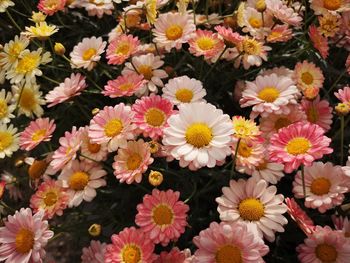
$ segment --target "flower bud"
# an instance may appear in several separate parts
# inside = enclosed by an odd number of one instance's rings
[[[101,110],[97,108],[95,108],[92,110],[92,114],[95,115]]]
[[[160,185],[163,181],[163,174],[161,172],[157,171],[152,171],[151,169],[151,171],[148,178],[150,184],[156,187]]]
[[[101,233],[101,228],[102,228],[100,224],[93,224],[89,227],[88,231],[90,235],[95,237],[100,235]]]
[[[350,110],[350,106],[348,104],[344,103],[338,103],[338,104],[335,108],[336,113],[340,116],[347,116],[345,115],[349,114]]]
[[[159,150],[159,143],[155,141],[151,140],[153,141],[148,142],[150,150],[151,153],[153,154],[158,152]]]
[[[34,161],[30,167],[28,168],[28,172],[30,179],[34,180],[37,179],[41,178],[42,176],[45,172],[48,166],[48,163],[44,160],[34,160]]]
[[[63,44],[56,42],[54,46],[54,50],[57,55],[64,55],[64,54],[66,50],[64,46],[63,45]]]
[[[266,5],[265,0],[259,0],[255,3],[257,4],[255,5],[257,10],[260,12],[264,12],[266,9]]]

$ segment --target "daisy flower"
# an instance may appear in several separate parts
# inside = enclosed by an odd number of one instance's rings
[[[239,34],[240,33],[234,32],[231,28],[227,28],[223,26],[219,25],[215,27],[215,29],[218,33],[225,41],[226,44],[230,46],[235,46],[242,42],[244,39],[244,37]]]
[[[6,11],[8,7],[13,6],[15,5],[13,1],[9,0],[3,0],[2,2],[1,0],[0,7],[0,13],[2,13]]]
[[[296,81],[298,89],[302,91],[308,88],[322,88],[324,80],[324,77],[321,69],[314,64],[314,63],[305,60],[302,62],[298,62],[295,67],[293,79]]]
[[[142,174],[147,170],[149,165],[153,162],[153,158],[151,156],[149,145],[141,139],[137,141],[128,141],[125,147],[118,150],[118,154],[114,158],[113,169],[114,167],[114,174],[120,182],[125,182],[128,184],[135,182],[140,183],[142,179]]]
[[[120,65],[122,64],[131,56],[136,52],[137,52],[138,47],[140,44],[140,40],[139,42],[138,37],[134,37],[131,35],[121,34],[123,35],[118,36],[115,38],[113,40],[109,45],[106,52],[106,57],[108,60],[108,64],[116,65]]]
[[[70,77],[65,78],[64,82],[60,84],[52,90],[47,93],[45,98],[47,103],[51,103],[47,107],[52,107],[65,101],[75,96],[76,96],[80,95],[83,90],[87,87],[86,81],[86,77],[82,75],[79,73],[76,74],[72,73]]]
[[[344,195],[349,189],[345,186],[344,175],[342,170],[340,166],[333,166],[333,164],[329,162],[325,163],[319,162],[315,162],[309,167],[305,167],[305,199],[305,206],[311,208],[318,209],[320,213],[323,213],[327,210],[332,208],[343,203]],[[301,173],[299,170],[295,177],[293,184],[293,192],[296,198],[304,198]]]
[[[334,215],[332,215],[332,220],[334,224],[336,230],[341,230],[346,238],[349,240],[350,234],[350,222],[348,217],[345,217],[341,216],[337,217]]]
[[[10,214],[5,222],[5,226],[0,227],[0,260],[8,262],[19,262],[23,263],[36,262],[41,262],[45,255],[46,254],[44,249],[49,239],[51,239],[54,235],[53,231],[49,230],[49,226],[47,221],[43,220],[44,212],[40,211],[33,215],[31,209],[27,208],[22,208],[12,216]]]
[[[84,68],[90,71],[91,70],[95,67],[96,63],[101,60],[101,54],[103,53],[107,43],[103,41],[101,37],[97,38],[94,36],[95,37],[87,38],[83,38],[83,40],[74,47],[73,50],[70,54],[71,60],[71,67],[74,68]]]
[[[103,161],[107,159],[108,150],[107,148],[107,144],[105,143],[98,144],[92,142],[88,135],[88,131],[89,127],[87,126],[82,129],[81,138],[82,142],[80,152],[81,150],[81,156],[78,157],[82,160],[83,160],[87,162],[94,162],[91,160],[98,161]],[[84,158],[84,156],[86,157],[88,158]]]
[[[321,15],[328,12],[333,13],[347,11],[350,9],[349,0],[310,0],[311,4],[310,8],[314,10],[315,15]]]
[[[83,161],[73,160],[70,167],[66,166],[58,177],[58,184],[63,187],[67,189],[67,193],[69,197],[68,207],[76,207],[80,205],[83,200],[90,202],[96,197],[96,189],[106,185],[106,181],[103,177],[108,174],[101,166],[89,163]]]
[[[332,153],[334,151],[329,146],[331,139],[325,136],[324,135],[324,130],[316,124],[312,124],[308,122],[297,122],[279,130],[278,132],[271,137],[269,151],[271,161],[285,164],[285,172],[290,173],[301,165],[310,166],[316,159],[320,159],[323,155]]]
[[[286,42],[293,38],[293,33],[292,29],[290,29],[288,25],[276,25],[267,36],[266,39],[267,42],[273,43],[282,42]]]
[[[47,15],[51,15],[50,16],[59,11],[65,10],[64,9],[66,2],[66,0],[40,0],[37,7],[39,10]]]
[[[71,165],[71,161],[75,159],[77,155],[77,151],[78,151],[82,142],[81,141],[81,130],[76,128],[74,125],[71,132],[66,131],[64,135],[64,136],[59,139],[60,147],[53,153],[52,160],[50,164],[51,168],[56,172],[60,170],[65,167],[69,167]]]
[[[160,14],[158,18],[154,24],[153,35],[155,36],[153,40],[161,47],[165,48],[169,53],[172,48],[180,49],[183,43],[186,43],[192,36],[197,26],[194,25],[192,17],[188,14],[184,14],[168,12],[164,14]]]
[[[27,32],[23,32],[22,34],[30,38],[37,38],[40,40],[45,40],[52,35],[57,32],[58,32],[58,28],[54,25],[49,25],[45,22],[39,22],[41,23],[36,23],[36,25],[35,26],[25,27],[26,31]]]
[[[164,128],[168,127],[167,121],[170,116],[174,114],[173,107],[172,103],[168,100],[158,95],[151,94],[149,97],[143,97],[135,102],[132,107],[132,110],[135,114],[133,121],[137,126],[139,130],[143,133],[143,136],[152,138],[153,139],[157,139],[163,136],[163,132]]]
[[[177,240],[181,234],[185,232],[187,213],[189,210],[189,206],[180,201],[179,202],[180,192],[173,192],[172,190],[162,191],[153,188],[152,195],[144,195],[142,203],[137,205],[137,210],[138,212],[135,218],[135,222],[145,234],[147,236],[156,244],[161,243],[162,246],[167,246],[171,240]]]
[[[196,102],[192,103],[179,105],[179,113],[171,116],[168,120],[169,127],[164,129],[163,144],[169,148],[169,152],[172,157],[180,161],[180,166],[185,167],[189,166],[190,169],[195,170],[206,166],[212,168],[219,162],[223,162],[228,154],[232,154],[229,146],[233,132],[232,123],[229,116],[223,113],[222,110],[218,109],[212,104],[201,102]]]
[[[104,14],[111,15],[112,15],[112,11],[114,10],[114,6],[112,2],[112,0],[91,0],[87,1],[84,1],[82,5],[82,7],[84,7],[88,13],[89,16],[97,16],[98,18],[102,18]]]
[[[6,157],[4,156],[11,157],[13,153],[17,151],[19,147],[19,137],[18,139],[19,134],[17,132],[17,128],[15,128],[11,123],[8,127],[6,124],[0,124],[0,159],[2,159]]]
[[[47,16],[47,15],[39,11],[37,12],[32,11],[32,15],[30,19],[29,20],[35,23],[45,22],[44,21],[46,20]]]
[[[193,37],[188,40],[188,44],[190,45],[189,50],[189,52],[195,56],[204,56],[204,59],[209,60],[215,58],[217,58],[222,51],[223,51],[225,46],[223,40],[221,40],[218,36],[218,34],[216,34],[211,31],[198,29],[195,33]]]
[[[125,228],[117,234],[112,235],[111,239],[112,243],[107,245],[105,255],[105,263],[117,263],[134,262],[151,263],[156,259],[156,255],[153,254],[154,248],[154,243],[140,230],[133,227]]]
[[[269,251],[269,247],[258,237],[244,224],[237,222],[233,222],[229,223],[225,222],[218,223],[213,221],[208,228],[200,232],[198,236],[194,237],[193,242],[198,248],[195,252],[193,263],[200,263],[225,262],[261,263],[265,262],[262,257],[266,255]]]
[[[134,114],[130,107],[131,106],[126,106],[122,103],[121,103],[113,107],[111,106],[106,106],[97,114],[93,118],[90,123],[88,134],[91,139],[91,142],[99,144],[106,143],[108,144],[108,152],[116,151],[120,147],[125,147],[127,140],[131,140],[134,139],[134,131],[136,127],[135,125],[131,123],[134,117]]]
[[[254,167],[253,171],[246,170],[245,173],[253,175],[251,176],[260,180],[262,179],[271,184],[277,184],[284,175],[284,165],[278,163],[272,162],[267,158],[265,153],[264,156],[258,165]]]
[[[320,100],[320,96],[317,96],[317,98],[311,101],[304,98],[302,99],[301,104],[303,111],[306,113],[307,119],[310,123],[313,123],[318,125],[322,128],[327,132],[331,127],[333,115],[332,114],[333,109],[329,106],[329,102],[326,100]]]
[[[297,88],[291,78],[287,77],[279,76],[273,72],[272,74],[263,76],[259,75],[254,82],[246,81],[246,89],[242,93],[242,97],[240,101],[241,107],[248,107],[253,106],[251,114],[251,118],[253,119],[259,115],[266,116],[270,113],[281,114],[288,114],[289,112],[288,104],[297,104],[296,99],[300,94]]]
[[[328,226],[323,227],[317,226],[314,232],[305,239],[303,244],[299,245],[296,249],[298,254],[298,258],[301,263],[322,262],[326,262],[347,263],[350,256],[350,244],[344,236],[342,232],[337,230],[333,230]]]
[[[15,38],[4,45],[3,52],[1,52],[0,61],[1,67],[5,69],[5,70],[9,70],[14,64],[18,59],[20,55],[26,48],[29,44],[29,39],[25,37],[21,36],[15,36]],[[1,1],[0,6],[2,2]]]
[[[206,91],[203,87],[202,82],[193,78],[189,78],[188,76],[181,76],[169,80],[162,90],[163,94],[162,97],[168,100],[175,105],[178,105],[183,103],[202,102],[206,101],[202,98],[206,95]]]
[[[29,84],[27,83],[23,86],[15,86],[17,85],[12,86],[12,92],[15,103],[13,104],[18,105],[18,115],[24,114],[25,115],[32,118],[35,116],[40,117],[43,115],[44,111],[41,105],[45,105],[45,100],[41,97],[43,93],[39,90],[39,86],[35,84]]]
[[[104,91],[102,91],[102,94],[109,97],[114,98],[120,97],[131,96],[141,89],[143,85],[147,82],[144,78],[143,75],[139,75],[133,72],[129,73],[126,73],[128,74],[118,76],[117,79],[113,80],[109,80],[105,86],[104,87]]]
[[[263,17],[262,13],[257,10],[256,9],[251,7],[247,7],[244,11],[243,16],[244,27],[243,27],[242,31],[248,33],[252,36],[256,38],[256,39],[263,40],[269,32],[273,24],[272,17],[270,14],[265,12]]]
[[[12,97],[12,96],[11,92],[6,92],[6,90],[5,89],[1,89],[0,92],[0,123],[9,123],[11,118],[13,118],[16,116],[11,113],[15,110],[16,106],[15,104],[11,103]]]
[[[282,22],[290,25],[294,27],[300,27],[301,23],[304,19],[296,12],[295,12],[293,8],[289,7],[282,2],[284,1],[276,0],[266,0],[267,11],[266,13],[271,15],[275,18]]]
[[[263,180],[258,181],[254,178],[250,178],[246,181],[240,178],[238,181],[232,180],[230,182],[230,187],[222,187],[223,196],[216,198],[216,202],[218,203],[218,211],[220,215],[220,219],[225,222],[243,222],[251,231],[257,231],[258,236],[265,237],[268,241],[273,242],[275,239],[275,232],[284,232],[283,224],[284,225],[288,223],[287,219],[282,215],[287,211],[287,207],[283,202],[284,198],[282,194],[276,195],[277,189],[275,186],[268,186],[267,182]]]
[[[158,69],[165,63],[159,56],[155,56],[151,53],[146,54],[138,56],[132,56],[132,63],[125,63],[125,67],[122,72],[122,75],[125,75],[129,73],[137,73],[143,75],[144,79],[147,81],[144,86],[144,91],[148,89],[152,92],[157,92],[157,87],[155,86],[163,87],[164,85],[161,79],[169,77],[168,75],[164,70]]]
[[[47,219],[52,219],[56,214],[60,217],[63,213],[63,211],[67,206],[67,202],[68,204],[69,197],[64,189],[56,184],[56,181],[49,179],[41,184],[35,194],[31,196],[30,202],[30,206],[35,213],[40,210],[44,210],[45,213],[44,218]]]
[[[310,25],[309,30],[309,36],[313,45],[313,46],[320,54],[323,59],[325,59],[328,57],[329,51],[328,41],[326,37],[322,36],[322,35],[319,29],[314,25]],[[332,1],[334,0],[330,0]]]
[[[350,107],[350,87],[348,86],[347,86],[342,89],[340,89],[336,92],[334,94],[341,102],[349,105]]]
[[[155,23],[157,15],[157,5],[159,1],[155,0],[145,0],[144,3],[144,4],[146,15],[147,22],[152,25],[153,24]]]
[[[154,262],[155,263],[188,263],[192,262],[191,259],[191,251],[188,249],[186,249],[182,251],[178,250],[180,249],[176,247],[174,248],[172,248],[170,252],[162,251],[159,256]]]
[[[82,250],[81,263],[102,263],[106,262],[104,261],[105,257],[104,256],[106,249],[107,244],[106,243],[102,243],[99,241],[95,240],[91,240],[90,244],[88,247],[84,247]]]
[[[9,193],[9,197],[15,201],[16,202],[23,200],[23,195],[20,188],[18,186],[17,178],[10,173],[4,170],[3,171],[1,175],[1,181],[5,182],[5,188],[8,192]]]
[[[237,152],[236,158],[237,170],[242,173],[245,173],[245,170],[250,170],[254,169],[254,167],[259,165],[263,160],[263,158],[265,151],[265,147],[260,142],[245,140],[247,139],[242,139],[242,140],[234,142],[232,146],[232,158],[235,158],[236,150]],[[238,144],[238,148],[237,150],[237,146]]]
[[[56,125],[54,124],[54,120],[49,121],[49,118],[39,118],[34,121],[31,121],[30,123],[21,134],[20,137],[20,148],[23,150],[29,151],[33,149],[42,142],[45,141],[50,141],[52,136],[52,134],[56,128]]]
[[[232,120],[233,124],[233,137],[237,139],[244,139],[255,140],[261,133],[259,130],[259,126],[252,120],[246,119],[245,117],[239,116],[233,116]]]
[[[333,14],[329,12],[327,12],[318,17],[319,25],[319,29],[324,36],[327,37],[335,37],[335,35],[339,32],[340,28],[340,16],[337,14]]]

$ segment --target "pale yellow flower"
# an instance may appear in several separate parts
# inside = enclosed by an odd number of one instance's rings
[[[49,25],[45,22],[39,22],[41,23],[37,23],[35,26],[25,27],[26,30],[27,31],[22,34],[32,38],[37,38],[40,40],[44,40],[46,39],[55,33],[58,32],[58,28],[54,25]]]

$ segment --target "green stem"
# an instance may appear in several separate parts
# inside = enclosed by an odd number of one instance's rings
[[[51,82],[59,85],[61,83],[48,77],[44,75],[41,76],[41,77]]]
[[[191,194],[184,202],[185,203],[187,203],[192,199],[196,192],[197,188],[197,184],[195,182],[194,187],[194,188]]]
[[[7,9],[6,12],[6,13],[9,18],[14,26],[21,32],[22,31],[20,27],[15,21],[11,15],[8,11]]]
[[[206,79],[215,68],[218,64],[218,63],[225,52],[227,48],[228,47],[225,47],[217,59],[214,64],[207,73],[204,77],[203,79],[203,83],[204,83]]]
[[[345,123],[344,116],[340,116],[340,124],[341,122],[340,129],[341,136],[340,141],[340,154],[341,156],[340,161],[340,165],[343,165],[344,151],[344,133]]]
[[[347,73],[347,69],[345,69],[338,77],[329,90],[327,90],[326,95],[329,95],[330,93],[336,86],[343,76]]]
[[[1,200],[0,201],[0,205],[4,207],[10,211],[13,212],[17,211],[16,210],[10,207],[4,202]]]
[[[240,143],[241,139],[240,137],[237,142],[237,143],[234,156],[233,160],[232,167],[230,174],[230,180],[232,179],[235,172],[236,164],[237,156]]]

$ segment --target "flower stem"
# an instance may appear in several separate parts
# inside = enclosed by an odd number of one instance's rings
[[[6,12],[6,13],[9,18],[14,26],[21,32],[22,31],[20,27],[15,21],[7,9]]]
[[[234,156],[233,160],[232,167],[230,175],[230,181],[233,177],[234,172],[235,174],[236,163],[238,151],[241,139],[240,137],[237,142],[237,143]]]

